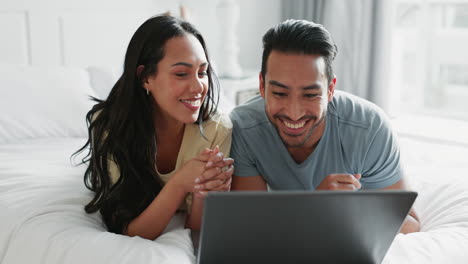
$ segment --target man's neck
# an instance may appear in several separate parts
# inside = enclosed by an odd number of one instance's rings
[[[313,134],[303,146],[299,147],[287,147],[287,149],[292,158],[294,159],[297,164],[299,164],[305,161],[313,152],[316,148],[322,137],[325,130],[326,119],[324,119],[321,123],[316,129]]]

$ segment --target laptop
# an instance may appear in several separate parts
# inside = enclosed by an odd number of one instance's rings
[[[199,264],[264,263],[380,263],[385,255],[417,196],[417,192],[399,191],[362,191],[358,192],[340,191],[316,191],[312,192],[294,191],[259,192],[229,192],[211,193],[206,197],[201,232],[192,235]]]

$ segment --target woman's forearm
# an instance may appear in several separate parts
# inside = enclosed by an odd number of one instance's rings
[[[186,227],[191,229],[194,230],[200,230],[201,226],[202,217],[203,211],[204,198],[202,197],[198,197],[195,195],[193,195],[192,203],[190,213],[188,216],[186,223]]]
[[[126,231],[126,235],[133,236],[139,236],[144,238],[153,240],[160,236],[163,231],[166,227],[185,198],[186,194],[183,189],[169,181],[162,189],[155,199],[151,203],[141,214],[130,222]]]

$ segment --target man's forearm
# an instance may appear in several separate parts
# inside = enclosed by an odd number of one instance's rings
[[[403,224],[400,230],[400,233],[407,234],[407,233],[418,232],[420,231],[420,225],[419,218],[414,209],[415,208],[411,208],[408,215],[407,215]],[[403,179],[401,179],[397,183],[382,189],[387,190],[409,190],[408,185],[407,187]]]

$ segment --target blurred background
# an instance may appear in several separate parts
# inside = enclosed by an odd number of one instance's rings
[[[103,82],[110,90],[121,69],[125,51],[132,34],[143,21],[153,15],[168,12],[176,16],[182,16],[196,25],[205,37],[216,70],[221,78],[227,111],[256,92],[262,52],[261,38],[270,27],[288,18],[305,19],[322,24],[329,30],[338,45],[339,51],[334,66],[338,81],[337,89],[348,91],[376,103],[385,110],[394,121],[395,127],[401,134],[437,142],[468,146],[468,0],[245,0],[183,0],[177,1],[149,0],[84,0],[80,1],[62,0],[0,0],[0,63],[7,65],[25,65],[37,67],[74,67],[90,70],[91,82],[95,72],[108,72],[111,76]],[[100,97],[105,97],[107,91],[103,90]]]

